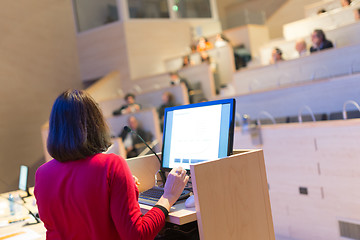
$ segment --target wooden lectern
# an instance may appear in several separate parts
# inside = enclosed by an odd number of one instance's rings
[[[195,208],[186,209],[184,204],[175,205],[171,210],[168,221],[179,224],[187,223],[190,219],[195,220],[195,210],[201,240],[223,239],[230,240],[275,240],[265,167],[263,154],[263,150],[236,150],[232,156],[225,158],[207,162],[191,165],[191,169],[192,183],[195,196]],[[154,176],[160,165],[154,154],[144,157],[129,159],[127,161],[132,173],[138,177],[141,184],[139,190],[143,191],[155,185]],[[143,213],[152,208],[144,205],[140,205]]]
[[[234,151],[234,155],[226,158],[202,163],[191,166],[191,172],[199,231],[201,240],[223,239],[232,240],[275,240],[269,195],[263,154],[263,150],[240,150]]]

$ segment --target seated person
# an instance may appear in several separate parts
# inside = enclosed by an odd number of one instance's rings
[[[209,50],[213,48],[213,46],[205,37],[201,37],[198,42],[197,47],[197,51],[200,52]]]
[[[351,0],[341,0],[341,3],[342,7],[350,6],[351,2]]]
[[[161,130],[163,126],[164,117],[165,109],[165,108],[172,107],[176,106],[174,97],[172,93],[168,92],[164,92],[162,96],[162,105],[159,107],[158,112],[161,125]]]
[[[126,94],[125,98],[124,98],[127,103],[124,105],[119,109],[114,111],[113,114],[114,116],[123,114],[127,114],[136,112],[140,110],[141,108],[141,106],[139,104],[135,103],[135,95],[131,93],[127,93],[129,94]]]
[[[276,63],[284,60],[282,56],[282,51],[278,48],[274,48],[272,52],[270,63],[270,64],[274,64]]]
[[[248,49],[247,50],[244,44],[241,44],[233,48],[234,52],[234,57],[236,70],[241,69],[239,68],[246,67],[248,63],[249,62],[250,62],[252,58],[251,54]]]
[[[123,130],[119,135],[123,142],[125,147],[127,158],[137,157],[140,152],[139,151],[143,144],[141,140],[141,139],[134,134],[125,130]],[[146,142],[151,141],[152,138],[151,133],[149,133],[144,130],[139,126],[139,122],[138,121],[134,116],[130,116],[128,120],[128,124],[130,128],[141,136]]]
[[[217,33],[215,42],[214,44],[216,48],[218,48],[226,46],[229,44],[229,40],[222,34],[218,34]]]
[[[185,78],[178,76],[180,75],[176,72],[171,72],[170,75],[171,81],[171,85],[179,85],[180,83],[184,83],[187,89],[187,90],[189,97],[189,102],[192,103],[194,102],[192,102],[191,93],[192,89],[189,84],[187,80]]]
[[[308,55],[307,54],[307,45],[304,39],[300,39],[296,41],[295,48],[298,53],[299,58],[300,57]]]
[[[354,11],[354,17],[356,21],[359,21],[360,19],[360,8],[355,10]]]
[[[327,12],[326,11],[325,9],[321,9],[317,11],[317,15],[319,15]]]
[[[331,41],[327,40],[325,35],[323,31],[321,29],[317,29],[315,30],[314,30],[311,36],[312,42],[313,44],[310,49],[310,53],[316,52],[317,51],[321,51],[325,49],[332,48],[333,48],[333,44]]]
[[[201,53],[200,51],[201,62],[206,62],[210,64],[211,60],[210,57],[206,51],[202,51]]]
[[[187,54],[187,56],[184,56],[183,59],[183,67],[186,67],[190,65],[190,58]]]

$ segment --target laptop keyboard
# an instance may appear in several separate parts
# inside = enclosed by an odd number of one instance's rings
[[[138,202],[144,204],[148,205],[153,206],[156,204],[163,194],[164,193],[164,189],[159,187],[154,187],[150,189],[139,194],[139,197]],[[190,195],[191,191],[187,190],[183,190],[183,191],[175,204],[181,201],[182,200],[187,199]]]

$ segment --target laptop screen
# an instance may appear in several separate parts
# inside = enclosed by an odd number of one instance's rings
[[[173,107],[165,109],[163,136],[162,161],[162,168],[168,170],[180,166],[187,170],[190,170],[190,165],[193,164],[225,157],[231,155],[233,148],[234,124],[235,99],[227,99]]]
[[[24,165],[21,165],[20,167],[19,184],[19,189],[25,191],[27,191],[27,187],[28,173],[28,167]]]

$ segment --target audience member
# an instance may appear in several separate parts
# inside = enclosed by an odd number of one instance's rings
[[[141,213],[138,201],[138,190],[135,177],[133,177],[125,160],[114,154],[103,154],[111,144],[109,136],[109,129],[97,104],[86,91],[69,90],[60,95],[56,100],[52,109],[49,122],[49,133],[47,143],[47,148],[50,154],[54,159],[40,166],[36,173],[34,194],[36,198],[39,214],[46,228],[46,239],[142,239],[147,240],[154,239],[159,231],[164,227],[166,217],[172,205],[176,202],[188,180],[185,170],[178,168],[172,170],[168,176],[164,189],[164,194],[155,206],[144,215]]]
[[[245,67],[247,66],[248,62],[250,62],[252,58],[250,51],[246,48],[244,44],[240,44],[240,45],[233,47],[235,63],[235,66],[237,70],[241,68],[241,67]]]
[[[325,49],[332,48],[333,48],[333,44],[331,41],[327,40],[325,35],[323,31],[321,29],[317,29],[315,30],[314,30],[311,36],[312,42],[313,45],[311,46],[310,51],[312,53],[317,51],[321,51]]]
[[[201,37],[198,42],[197,47],[197,51],[200,52],[209,50],[213,48],[213,46],[205,37]]]
[[[125,130],[123,130],[119,135],[119,136],[123,141],[126,151],[127,158],[130,158],[138,156],[139,152],[140,146],[142,147],[142,141],[134,134]],[[139,123],[138,121],[134,116],[130,116],[128,120],[128,124],[131,129],[136,132],[147,142],[147,141],[151,141],[152,138],[151,133],[147,132],[141,128]]]
[[[171,85],[179,85],[180,83],[184,83],[188,91],[189,91],[190,86],[189,85],[188,81],[184,78],[179,76],[180,75],[176,72],[171,72],[170,71]]]
[[[206,51],[202,51],[201,53],[200,51],[201,62],[205,62],[210,63],[210,58],[207,52]]]
[[[274,48],[272,52],[270,63],[270,64],[274,64],[276,63],[284,60],[282,56],[282,51],[278,48]]]
[[[360,19],[360,8],[355,10],[354,11],[354,17],[356,21],[359,21]]]
[[[307,45],[304,39],[300,39],[296,41],[295,48],[298,53],[299,58],[300,57],[308,55],[307,54]]]
[[[159,108],[158,110],[159,118],[161,125],[161,130],[163,126],[164,117],[165,109],[165,108],[172,107],[176,106],[175,101],[174,95],[172,93],[168,92],[164,92],[162,96],[162,104]]]
[[[183,67],[189,66],[190,64],[190,59],[188,55],[186,56],[184,56],[183,59]]]
[[[114,111],[113,114],[114,115],[116,116],[117,115],[133,113],[139,111],[141,108],[141,106],[135,102],[135,95],[131,93],[127,93],[125,97],[126,104],[120,107],[122,108],[119,109]]]
[[[319,15],[327,12],[326,11],[325,9],[321,9],[317,11],[317,15]]]
[[[215,42],[214,44],[216,48],[218,48],[226,46],[229,44],[229,40],[223,35],[221,34],[217,34],[216,37]]]
[[[185,87],[186,86],[189,97],[189,102],[192,103],[192,97],[190,96],[191,94],[192,89],[189,84],[187,80],[185,78],[178,76],[180,75],[176,72],[171,72],[170,75],[171,81],[171,85],[179,85],[180,83],[184,83]]]
[[[351,4],[351,0],[341,0],[341,3],[342,7],[349,6]]]

